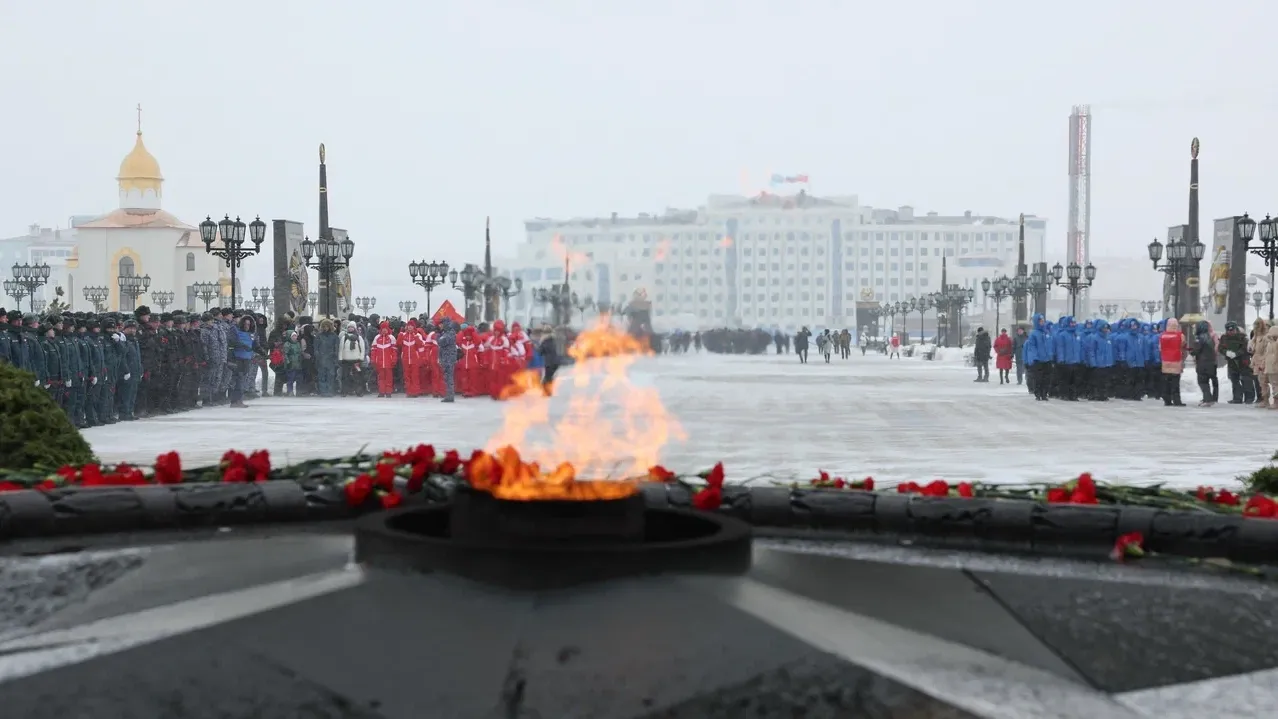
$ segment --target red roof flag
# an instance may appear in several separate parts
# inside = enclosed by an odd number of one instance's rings
[[[438,325],[443,318],[448,318],[459,325],[465,321],[463,316],[458,313],[450,301],[444,300],[432,316],[430,322],[434,325]]]

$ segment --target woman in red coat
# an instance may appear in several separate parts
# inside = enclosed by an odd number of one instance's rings
[[[391,332],[389,321],[382,321],[379,327],[379,333],[374,339],[370,348],[370,360],[377,374],[379,397],[391,397],[394,391],[394,369],[398,361],[397,344],[397,339]]]
[[[1181,400],[1180,387],[1186,352],[1186,339],[1180,328],[1178,321],[1173,317],[1166,321],[1165,330],[1160,334],[1158,339],[1161,362],[1161,369],[1164,386],[1162,394],[1165,406],[1186,406]]]
[[[423,339],[420,333],[415,319],[410,319],[399,337],[399,349],[403,367],[404,386],[407,397],[414,398],[423,393],[420,370],[422,343]]]
[[[999,335],[992,344],[996,357],[996,366],[1000,379],[1000,384],[1010,384],[1010,371],[1013,367],[1014,357],[1014,344],[1006,329],[1002,329]]]

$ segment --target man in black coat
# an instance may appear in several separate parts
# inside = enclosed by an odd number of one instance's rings
[[[989,364],[992,352],[992,342],[990,337],[983,327],[978,327],[975,335],[974,352],[974,363],[978,372],[975,382],[989,382]]]

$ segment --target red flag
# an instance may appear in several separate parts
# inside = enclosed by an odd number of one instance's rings
[[[455,323],[459,325],[465,321],[463,316],[458,313],[449,300],[445,300],[440,305],[431,318],[431,324],[438,325],[443,318],[447,317]]]

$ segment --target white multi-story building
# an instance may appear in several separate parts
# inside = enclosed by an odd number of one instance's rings
[[[887,210],[861,206],[855,196],[817,197],[801,192],[795,195],[713,196],[698,210],[667,210],[664,214],[565,220],[536,219],[526,222],[527,240],[514,259],[499,264],[524,281],[525,290],[563,281],[566,259],[570,286],[580,295],[617,301],[642,289],[653,302],[653,324],[693,329],[726,326],[779,328],[855,326],[856,304],[894,302],[940,290],[944,257],[947,282],[975,289],[979,296],[981,279],[1015,272],[1018,248],[1018,219],[964,213],[960,215],[917,214],[909,207]],[[1026,216],[1026,262],[1032,265],[1045,257],[1046,219]],[[516,301],[515,310],[526,307],[527,295]]]

